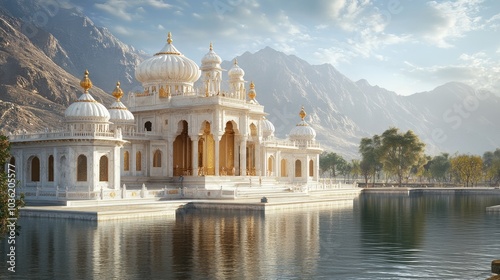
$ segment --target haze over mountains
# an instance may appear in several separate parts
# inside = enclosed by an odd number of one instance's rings
[[[276,135],[283,138],[299,120],[298,113],[303,104],[308,114],[307,121],[313,125],[324,148],[341,154],[349,158],[356,158],[360,138],[380,134],[392,125],[404,130],[412,129],[426,142],[428,153],[453,152],[481,154],[485,151],[497,149],[500,137],[500,114],[499,110],[500,98],[491,92],[479,91],[461,83],[453,82],[441,86],[431,91],[405,96],[371,85],[366,80],[352,81],[329,64],[311,65],[302,59],[292,55],[287,55],[268,47],[255,53],[247,52],[238,57],[238,63],[245,71],[245,79],[255,82],[258,102],[266,107],[270,119],[276,127]],[[18,0],[0,3],[0,109],[2,113],[0,128],[5,131],[24,129],[30,131],[58,127],[65,109],[81,93],[79,82],[85,69],[89,69],[95,87],[91,90],[94,97],[108,107],[111,102],[110,93],[118,79],[126,92],[140,87],[134,76],[134,67],[147,55],[119,41],[105,28],[95,26],[90,19],[77,10],[58,7],[57,13],[30,1]],[[24,20],[38,10],[50,15],[45,25],[35,26],[37,32],[29,31]],[[223,61],[223,69],[230,69],[233,61]]]

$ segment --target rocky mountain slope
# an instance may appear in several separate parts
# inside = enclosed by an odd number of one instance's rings
[[[410,129],[416,132],[427,145],[427,152],[433,154],[443,152],[456,153],[454,152],[481,154],[485,151],[497,149],[500,136],[500,123],[494,121],[500,117],[500,112],[497,110],[500,98],[492,93],[483,91],[477,91],[462,83],[449,83],[428,92],[417,93],[410,96],[402,96],[379,87],[370,85],[366,80],[353,82],[328,64],[312,65],[295,56],[284,54],[268,47],[255,53],[245,53],[238,58],[238,63],[245,71],[245,79],[255,81],[258,101],[265,106],[270,114],[269,118],[275,125],[279,136],[284,137],[298,120],[297,113],[303,104],[309,114],[308,120],[318,132],[318,138],[327,149],[338,152],[348,157],[356,157],[360,138],[382,133],[392,125],[406,131]],[[232,63],[227,61],[222,64],[225,69],[230,69]]]
[[[298,113],[303,105],[308,113],[307,121],[317,130],[317,138],[327,150],[339,153],[349,158],[359,158],[357,151],[360,138],[379,134],[393,125],[403,130],[413,129],[426,143],[428,153],[453,152],[480,154],[497,148],[500,137],[499,107],[500,99],[496,94],[477,90],[460,83],[449,83],[428,92],[416,93],[410,96],[402,96],[379,87],[370,85],[366,80],[352,81],[329,64],[312,65],[294,55],[286,55],[271,48],[266,48],[254,53],[245,53],[238,57],[239,64],[246,72],[245,79],[255,82],[258,102],[266,107],[270,120],[275,124],[277,137],[285,137],[299,121]],[[104,28],[96,27],[91,20],[77,10],[60,6],[56,8],[25,0],[14,0],[0,2],[0,130],[5,132],[19,130],[33,131],[60,126],[64,110],[81,92],[79,80],[87,67],[95,87],[91,90],[94,97],[107,106],[113,101],[109,93],[114,87],[115,81],[120,80],[125,91],[134,89],[139,84],[134,78],[134,67],[145,55],[119,41]],[[47,15],[47,22],[30,27],[31,21],[26,18],[40,11]],[[226,61],[221,65],[226,69],[232,68],[232,62]],[[106,89],[107,93],[98,87]]]

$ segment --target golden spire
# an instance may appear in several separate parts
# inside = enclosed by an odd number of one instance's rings
[[[304,107],[303,105],[299,114],[300,118],[302,119],[303,122],[304,120],[304,119],[306,116],[307,115],[304,109]]]
[[[172,36],[171,32],[168,32],[168,34],[167,43],[170,44],[173,42],[172,37]]]
[[[238,62],[236,58],[234,60],[234,65],[238,65]]]
[[[253,82],[253,80],[250,84],[250,89],[248,95],[248,97],[252,100],[254,100],[256,96],[255,86]]]
[[[116,99],[117,102],[119,102],[121,97],[123,96],[123,92],[121,88],[120,87],[120,82],[117,82],[116,85],[116,87],[112,93],[112,94]]]
[[[83,78],[80,82],[80,86],[83,88],[85,93],[87,93],[90,88],[92,87],[92,83],[89,77],[88,78],[89,74],[88,70],[86,70]]]
[[[213,50],[213,46],[211,41],[210,44],[209,50],[212,51]]]

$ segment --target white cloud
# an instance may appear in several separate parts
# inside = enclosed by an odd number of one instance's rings
[[[452,81],[464,82],[478,89],[482,88],[490,90],[496,93],[500,93],[500,67],[496,62],[499,58],[493,59],[490,56],[483,52],[477,52],[479,53],[469,54],[463,53],[457,58],[457,63],[448,65],[435,65],[427,67],[421,67],[405,61],[406,69],[402,69],[406,75],[421,81],[433,81],[437,83],[444,83]]]
[[[160,24],[158,24],[157,29],[160,30],[165,30],[164,26]]]
[[[166,3],[162,0],[145,0],[147,1],[139,0],[128,1],[122,0],[108,0],[103,3],[95,3],[94,6],[99,9],[115,17],[120,18],[127,21],[131,21],[135,19],[142,18],[142,14],[146,13],[145,7],[150,7],[158,9],[169,9],[173,7],[171,4]]]

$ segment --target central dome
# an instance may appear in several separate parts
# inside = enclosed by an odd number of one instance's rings
[[[137,66],[135,74],[137,80],[145,86],[152,84],[158,84],[168,82],[172,82],[178,84],[192,84],[199,79],[201,73],[199,67],[196,63],[179,52],[172,43],[171,33],[169,31],[168,35],[167,44],[157,53],[152,57],[144,61]]]

